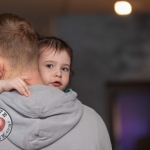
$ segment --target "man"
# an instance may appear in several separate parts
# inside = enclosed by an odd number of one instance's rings
[[[37,64],[38,56],[38,52],[36,38],[34,30],[28,21],[16,15],[10,14],[1,14],[0,17],[0,79],[9,79],[18,76],[26,75],[31,79],[26,81],[32,94],[28,97],[20,95],[16,90],[9,92],[4,92],[0,94],[0,112],[1,124],[3,125],[2,130],[0,133],[0,150],[18,150],[22,149],[29,150],[35,150],[39,149],[46,150],[94,150],[111,150],[111,145],[108,133],[105,124],[97,113],[89,107],[82,105],[80,101],[76,99],[77,93],[73,92],[64,93],[64,92],[56,88],[43,85],[43,82],[39,74]]]

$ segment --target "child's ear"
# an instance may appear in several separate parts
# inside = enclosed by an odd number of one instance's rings
[[[0,58],[0,80],[3,76],[4,72],[4,62],[2,58]]]

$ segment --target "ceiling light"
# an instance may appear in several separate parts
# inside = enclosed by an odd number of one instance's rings
[[[114,8],[115,12],[119,15],[128,15],[132,12],[132,8],[131,4],[125,1],[119,1],[114,4]]]

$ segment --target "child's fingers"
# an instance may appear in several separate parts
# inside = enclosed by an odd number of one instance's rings
[[[20,82],[21,82],[21,84],[23,86],[24,89],[21,90],[23,91],[23,95],[28,96],[31,94],[30,90],[28,88],[27,84],[24,82],[25,80],[30,80],[31,78],[27,76],[22,76],[20,77],[22,79]],[[24,80],[22,81],[22,80]]]
[[[21,76],[20,78],[23,80],[30,80],[32,78],[25,76]]]
[[[21,80],[20,82],[22,86],[22,90],[24,95],[27,96],[31,94],[31,93],[27,85],[24,81]]]
[[[31,93],[29,89],[28,88],[27,84],[21,79],[20,79],[18,83],[17,82],[16,87],[20,94],[27,96],[29,96]]]
[[[21,94],[27,96],[29,96],[29,94],[26,90],[22,85],[16,85],[15,89]]]
[[[22,95],[29,96],[25,93],[27,92],[23,92],[25,91],[21,85],[20,84],[16,84],[14,88]]]

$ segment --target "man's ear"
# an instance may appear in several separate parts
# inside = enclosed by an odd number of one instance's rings
[[[2,78],[4,74],[4,62],[2,58],[0,56],[0,78]]]

